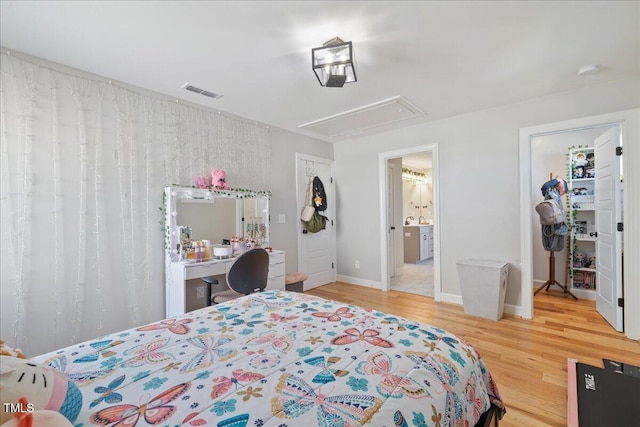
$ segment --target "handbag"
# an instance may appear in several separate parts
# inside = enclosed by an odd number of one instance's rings
[[[315,208],[313,206],[312,199],[313,187],[313,183],[314,182],[310,181],[307,189],[306,194],[305,206],[304,206],[300,217],[301,221],[306,222],[310,221],[313,216],[315,212]]]
[[[329,219],[315,211],[310,220],[305,222],[304,223],[305,229],[309,232],[316,233],[322,230],[326,229],[326,223]]]
[[[561,207],[558,202],[554,199],[550,198],[539,203],[535,208],[540,218],[540,223],[543,225],[550,225],[564,223],[565,221],[565,216],[563,211]]]

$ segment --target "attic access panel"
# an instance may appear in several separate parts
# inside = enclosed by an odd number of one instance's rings
[[[399,96],[392,98],[311,122],[299,125],[299,128],[309,130],[330,137],[334,137],[347,136],[361,134],[376,128],[420,116],[424,114],[422,110],[403,97]]]

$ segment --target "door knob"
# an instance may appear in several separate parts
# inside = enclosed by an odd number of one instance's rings
[[[304,229],[306,230],[302,230],[303,235],[304,234],[308,234],[308,230]]]
[[[597,232],[591,232],[588,234],[592,237],[593,237],[597,238],[598,234]]]
[[[390,228],[391,230],[395,230],[395,226],[391,226]]]

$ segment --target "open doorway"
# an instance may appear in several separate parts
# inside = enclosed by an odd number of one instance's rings
[[[381,186],[381,235],[382,239],[381,262],[383,269],[383,290],[395,290],[429,296],[439,301],[440,295],[438,201],[437,146],[433,145],[394,151],[380,154]]]
[[[406,155],[400,158],[388,160],[392,178],[389,195],[389,205],[394,211],[389,218],[393,218],[401,214],[402,228],[401,241],[394,245],[390,245],[390,256],[389,265],[395,263],[394,268],[390,269],[390,289],[432,297],[434,296],[433,235],[433,193],[432,160],[431,151]],[[399,181],[393,178],[398,175],[397,168],[401,168],[401,185],[392,185]]]
[[[591,210],[591,221],[595,227],[593,236],[574,237],[567,242],[571,246],[569,254],[582,251],[579,240],[598,249],[595,292],[591,289],[581,292],[583,298],[590,291],[595,298],[597,310],[618,330],[622,330],[622,311],[618,312],[618,298],[623,298],[622,279],[622,248],[608,242],[601,235],[614,235],[612,241],[623,238],[627,230],[621,227],[622,211],[618,205],[608,208],[599,204],[603,201],[615,199],[614,194],[622,196],[620,171],[606,176],[605,170],[597,171],[602,165],[621,164],[617,154],[616,144],[602,144],[607,141],[629,141],[631,127],[624,125],[632,120],[632,114],[623,112],[527,128],[520,131],[521,188],[522,299],[523,318],[532,318],[534,301],[533,292],[536,282],[546,278],[536,277],[536,269],[540,271],[539,265],[545,261],[544,257],[536,256],[534,247],[539,244],[534,230],[540,227],[534,210],[535,202],[541,200],[538,180],[544,182],[553,171],[548,169],[562,169],[557,175],[561,178],[573,178],[578,190],[587,192],[579,193],[582,198],[592,198],[591,207],[574,206],[574,198],[568,197],[568,208],[570,215],[576,215],[576,211]],[[585,148],[592,144],[596,156],[595,195],[589,195],[589,186],[579,181],[573,170],[573,147],[581,145]],[[549,154],[548,149],[542,148],[548,143],[563,146],[564,158],[545,162],[540,159]],[[571,286],[575,285],[575,280],[565,274],[565,268],[558,268],[556,279]],[[600,268],[600,260],[610,260],[610,269],[614,274],[608,277],[607,269]],[[616,190],[608,190],[604,183],[618,181],[620,187]],[[624,293],[635,292],[634,283],[628,283]],[[608,315],[605,305],[609,305],[614,316]],[[581,218],[574,218],[570,228],[576,225]],[[624,318],[630,317],[630,311],[625,309]],[[589,230],[589,218],[584,225]],[[570,255],[567,263],[574,262]],[[629,160],[622,156],[624,164]],[[545,170],[537,168],[540,163]],[[610,320],[617,317],[619,321]]]
[[[596,300],[596,283],[579,282],[585,286],[579,286],[572,273],[579,273],[581,278],[593,274],[587,263],[588,258],[595,257],[595,239],[587,233],[593,234],[595,225],[594,211],[590,209],[593,204],[595,179],[580,176],[577,180],[573,170],[567,169],[573,160],[568,153],[592,153],[595,140],[611,128],[619,128],[619,124],[605,125],[532,136],[532,205],[543,199],[538,189],[539,185],[553,178],[565,179],[569,185],[569,193],[563,197],[568,215],[568,222],[572,221],[581,228],[579,238],[571,245],[568,240],[562,250],[555,252],[556,274],[553,279],[562,284],[567,284],[570,289],[578,298]],[[541,244],[542,236],[538,217],[534,214],[532,219],[533,241],[533,272],[534,288],[540,288],[548,278],[548,263],[549,253],[544,250]],[[572,209],[568,200],[583,199],[587,202]],[[570,262],[573,268],[568,268]]]
[[[532,136],[532,205],[540,198],[536,193],[536,186],[556,177],[567,180],[569,191],[564,197],[566,208],[568,231],[564,248],[557,252],[557,265],[555,277],[549,277],[545,265],[548,253],[540,250],[541,232],[537,219],[533,219],[533,278],[540,290],[540,283],[551,280],[564,284],[575,298],[597,300],[596,309],[618,332],[623,330],[623,308],[618,305],[618,299],[623,297],[622,268],[622,230],[615,230],[617,224],[622,224],[622,188],[621,152],[616,156],[616,147],[622,147],[619,123],[611,123],[553,133]],[[602,143],[610,140],[610,146],[602,150]]]

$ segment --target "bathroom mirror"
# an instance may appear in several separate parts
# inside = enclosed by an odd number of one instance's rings
[[[165,213],[166,217],[165,232],[165,246],[170,255],[175,255],[180,241],[180,226],[191,227],[191,239],[196,240],[208,240],[213,244],[220,244],[223,240],[236,236],[246,238],[253,238],[260,245],[266,248],[269,244],[269,194],[265,192],[209,190],[184,187],[165,187]]]
[[[430,184],[426,182],[414,182],[403,180],[403,216],[406,222],[411,223],[405,225],[414,225],[431,223],[433,219],[433,199],[432,188]]]

